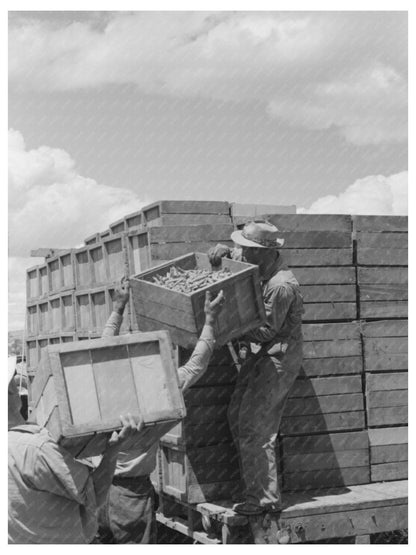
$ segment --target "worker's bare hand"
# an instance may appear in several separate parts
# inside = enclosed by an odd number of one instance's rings
[[[221,244],[217,244],[216,246],[209,249],[208,253],[208,257],[210,262],[212,266],[217,267],[221,265],[221,261],[223,257],[231,258],[231,250],[228,246]]]
[[[127,277],[123,276],[119,284],[115,288],[114,292],[113,301],[114,310],[122,313],[129,299],[130,289],[130,283]]]
[[[141,432],[144,426],[143,420],[134,418],[129,412],[127,415],[120,416],[120,419],[123,426],[119,433],[114,431],[108,443],[108,447],[116,447],[120,448],[128,443],[134,443],[134,440],[139,438]]]
[[[214,324],[218,315],[221,311],[224,305],[225,297],[222,289],[214,299],[213,294],[209,291],[206,292],[205,302],[204,309],[206,317],[206,324]]]

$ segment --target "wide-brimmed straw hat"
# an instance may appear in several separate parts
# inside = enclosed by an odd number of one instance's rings
[[[234,231],[231,235],[231,239],[237,244],[241,246],[264,248],[281,248],[284,244],[284,239],[278,236],[280,233],[277,227],[266,221],[253,221],[246,224],[243,229]]]

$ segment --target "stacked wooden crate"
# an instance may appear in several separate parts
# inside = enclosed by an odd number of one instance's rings
[[[353,216],[353,229],[356,242],[356,255],[359,296],[359,311],[362,322],[362,330],[367,421],[370,445],[371,481],[395,480],[407,478],[407,434],[408,412],[408,325],[407,321],[408,277],[407,273],[408,255],[408,217],[368,216]]]
[[[223,347],[215,351],[206,372],[197,383],[186,391],[184,397],[187,414],[184,420],[163,437],[161,444],[163,491],[182,501],[196,503],[230,497],[239,492],[239,470],[237,453],[233,443],[227,419],[227,409],[233,391],[237,373],[227,347]],[[178,353],[180,366],[185,364],[190,357],[191,351],[179,348]]]
[[[362,364],[360,330],[359,322],[345,322],[341,323],[304,324],[304,359],[300,375],[290,393],[285,409],[280,429],[283,484],[285,490],[298,490],[367,483],[369,479],[369,460],[367,432],[365,428],[364,396],[362,386]]]

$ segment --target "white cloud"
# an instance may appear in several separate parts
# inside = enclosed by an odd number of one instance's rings
[[[94,20],[65,24],[42,20],[14,17],[9,32],[9,68],[11,85],[16,88],[58,91],[112,84],[133,83],[145,93],[211,98],[228,101],[253,101],[263,103],[269,114],[291,125],[324,130],[333,126],[349,141],[358,144],[366,144],[406,140],[407,102],[407,21],[405,12],[135,12],[106,15],[100,28]]]
[[[354,214],[377,215],[407,215],[408,211],[408,172],[404,171],[387,177],[381,175],[373,176],[369,176],[358,180],[338,196],[330,195],[321,198],[314,202],[308,209],[302,208],[298,209],[297,213],[334,214]]]
[[[111,222],[128,213],[139,209],[144,203],[135,193],[129,190],[98,184],[95,180],[78,175],[74,161],[66,151],[45,146],[27,151],[21,132],[9,130],[9,251],[12,256],[29,256],[30,250],[40,247],[73,247],[83,241],[90,234],[106,229]]]
[[[42,262],[43,259],[29,257],[30,250],[40,247],[74,247],[81,244],[88,235],[108,228],[109,224],[128,213],[139,210],[144,203],[135,193],[129,190],[101,185],[92,179],[77,174],[75,162],[66,151],[45,146],[32,150],[27,150],[21,133],[10,129],[9,137],[9,329],[23,329],[24,325],[26,290],[26,269]]]

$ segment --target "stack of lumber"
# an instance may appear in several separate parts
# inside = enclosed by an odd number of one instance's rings
[[[362,353],[359,322],[308,324],[303,325],[304,339],[304,360],[300,374],[291,391],[286,406],[280,427],[284,490],[311,489],[326,485],[330,487],[366,483],[369,479],[369,465],[368,438],[365,429],[364,395],[362,388]]]
[[[162,486],[164,492],[189,503],[196,503],[230,497],[239,490],[239,470],[237,453],[233,443],[227,420],[227,409],[233,391],[236,378],[236,371],[227,347],[223,347],[215,351],[206,372],[197,383],[186,391],[184,398],[187,415],[184,420],[162,438],[161,444]],[[179,347],[179,365],[185,364],[192,352]]]

